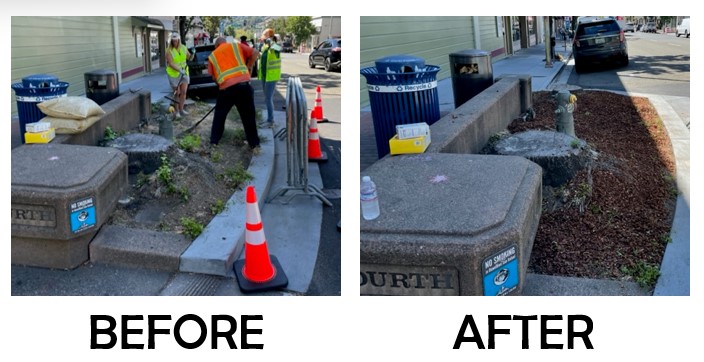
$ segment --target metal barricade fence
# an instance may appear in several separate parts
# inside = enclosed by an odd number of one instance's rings
[[[318,187],[314,185],[308,184],[308,111],[304,91],[299,77],[288,78],[286,98],[286,124],[285,133],[287,149],[287,186],[283,187],[273,194],[270,200],[284,195],[290,191],[298,191],[300,192],[290,194],[284,203],[287,203],[294,197],[298,195],[311,195],[316,197],[328,206],[332,206],[332,204]]]

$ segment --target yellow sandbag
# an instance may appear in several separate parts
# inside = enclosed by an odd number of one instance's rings
[[[41,119],[41,121],[48,122],[52,125],[50,126],[55,129],[56,134],[74,134],[81,133],[92,125],[96,122],[101,119],[102,116],[92,116],[85,119],[73,119],[52,117],[48,116]]]
[[[101,116],[105,114],[104,110],[99,105],[89,98],[74,96],[56,98],[37,104],[37,107],[47,116],[66,119],[73,119],[82,120],[92,116]]]

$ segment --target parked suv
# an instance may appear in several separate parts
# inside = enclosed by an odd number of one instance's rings
[[[325,70],[329,72],[334,68],[341,69],[341,38],[332,38],[324,41],[314,48],[309,57],[309,64],[310,68],[315,68],[317,64],[324,66]]]
[[[217,85],[214,81],[212,77],[208,72],[208,58],[215,48],[215,44],[204,45],[196,46],[191,52],[195,51],[195,56],[192,61],[188,61],[187,64],[189,69],[190,83],[188,89],[191,90],[203,89],[208,88],[217,89]]]
[[[627,44],[624,32],[615,19],[601,19],[593,21],[583,22],[578,24],[573,44],[573,54],[575,61],[575,70],[579,72],[583,71],[586,66],[609,61],[618,61],[625,66],[629,63],[627,48]]]

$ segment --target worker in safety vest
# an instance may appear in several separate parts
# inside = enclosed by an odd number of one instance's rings
[[[224,132],[226,116],[234,105],[237,109],[242,121],[248,145],[253,149],[259,146],[260,142],[257,131],[256,118],[256,112],[253,95],[254,91],[250,83],[251,78],[250,72],[260,53],[251,47],[243,46],[236,42],[228,43],[224,37],[218,37],[215,42],[215,49],[208,58],[208,69],[219,88],[211,132],[210,144],[218,144]]]
[[[171,36],[169,44],[166,53],[166,57],[167,65],[166,70],[169,82],[174,92],[176,104],[175,111],[177,117],[182,116],[187,114],[184,107],[188,85],[190,82],[189,74],[187,65],[187,61],[192,59],[193,55],[188,50],[181,42],[180,35],[175,31]]]
[[[276,86],[277,81],[281,78],[281,46],[277,43],[277,39],[272,29],[265,29],[260,40],[264,41],[259,62],[259,78],[262,82],[265,98],[265,102],[267,110],[267,126],[273,126],[274,118],[274,113],[273,96]]]

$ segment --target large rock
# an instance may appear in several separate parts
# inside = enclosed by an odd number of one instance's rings
[[[88,260],[88,244],[104,222],[109,218],[118,200],[127,189],[127,157],[120,151],[110,148],[56,144],[24,145],[12,150],[11,195],[11,225],[12,263],[17,264],[66,269],[73,268]]]
[[[572,178],[575,174],[586,166],[590,158],[590,153],[585,142],[579,139],[561,132],[532,130],[515,134],[501,140],[494,147],[497,154],[524,157],[540,165],[543,169],[543,184],[556,187],[564,184]]]
[[[131,133],[119,137],[107,143],[107,146],[115,148],[125,153],[128,157],[128,169],[130,174],[136,174],[140,172],[147,174],[153,173],[161,166],[161,155],[165,153],[174,143],[158,135],[153,134]]]
[[[377,162],[365,171],[377,185],[381,212],[379,218],[369,221],[360,218],[360,292],[364,295],[474,295],[521,294],[535,234],[541,212],[541,170],[539,166],[520,157],[456,154],[419,154],[421,155],[388,157]]]

